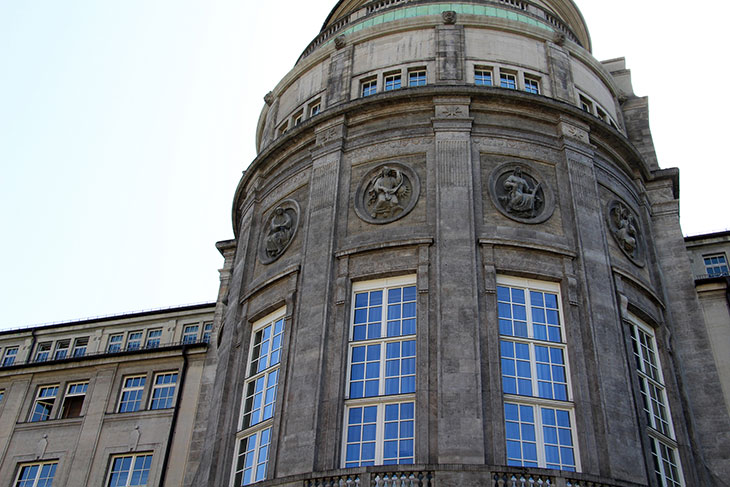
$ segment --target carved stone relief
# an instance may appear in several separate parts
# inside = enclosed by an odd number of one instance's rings
[[[442,14],[442,18],[444,23],[448,25],[452,25],[456,23],[456,12],[454,11],[443,11]]]
[[[396,162],[391,162],[376,167],[367,173],[361,182],[356,193],[355,210],[358,216],[368,223],[379,224],[389,223],[399,219],[411,211],[417,202],[420,191],[420,184],[417,174],[409,166]]]
[[[504,215],[511,219],[524,223],[535,224],[544,222],[553,214],[555,206],[552,191],[545,184],[534,177],[528,165],[517,163],[506,163],[494,169],[489,178],[490,196],[497,209]]]
[[[264,264],[270,264],[279,258],[285,251],[292,242],[298,227],[300,211],[298,203],[293,200],[284,200],[272,211],[266,219],[262,234],[262,241],[259,247],[259,259]]]
[[[637,217],[630,207],[622,202],[617,200],[613,200],[608,204],[607,213],[608,226],[613,237],[624,254],[635,264],[640,267],[644,267],[643,256],[643,247],[641,239],[640,227]]]

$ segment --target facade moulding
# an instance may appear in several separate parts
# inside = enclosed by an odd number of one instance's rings
[[[482,237],[478,239],[478,243],[483,246],[489,245],[507,247],[520,248],[545,252],[563,256],[575,259],[577,255],[575,252],[566,247],[556,246],[552,246],[541,244],[534,244],[526,242],[521,242],[496,238]]]
[[[250,290],[239,298],[239,304],[242,304],[248,300],[254,295],[264,288],[284,278],[300,271],[300,264],[294,264],[277,273],[272,276],[265,275],[258,281],[251,284]]]
[[[403,240],[397,240],[360,245],[340,250],[334,253],[336,258],[340,258],[366,252],[391,248],[410,246],[428,246],[432,245],[434,241],[434,237],[417,237]]]
[[[651,285],[638,278],[633,274],[620,268],[621,267],[614,265],[611,266],[612,272],[616,275],[613,277],[628,281],[636,287],[640,289],[655,302],[655,304],[664,310],[666,307],[665,302],[653,290]],[[617,289],[621,289],[620,288],[617,284]]]

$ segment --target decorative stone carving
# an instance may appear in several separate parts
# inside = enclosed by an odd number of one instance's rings
[[[564,45],[566,40],[566,36],[564,33],[560,32],[555,32],[554,35],[554,41],[556,45],[562,46]]]
[[[338,35],[334,40],[335,48],[339,50],[340,49],[344,48],[346,45],[346,39],[344,35]]]
[[[456,23],[456,12],[454,11],[448,10],[450,11],[443,11],[442,14],[442,18],[445,24],[450,25],[452,25]]]
[[[609,203],[607,215],[608,224],[610,231],[623,253],[635,264],[640,267],[644,266],[640,228],[638,219],[629,206],[618,200],[614,200]]]
[[[263,264],[270,264],[279,258],[285,251],[292,242],[298,227],[300,210],[297,202],[293,200],[284,200],[273,210],[265,221],[266,222],[262,232],[262,241],[260,245],[259,258]]]
[[[264,100],[266,104],[270,106],[272,103],[274,99],[273,93],[274,92],[270,91],[264,96]]]
[[[356,193],[355,210],[358,216],[368,223],[379,224],[389,223],[399,219],[409,213],[417,202],[420,192],[420,182],[418,176],[409,166],[396,162],[391,162],[376,167],[367,173],[361,182]]]
[[[489,182],[490,188],[490,196],[497,209],[504,215],[514,220],[524,223],[535,224],[544,222],[553,214],[555,205],[551,189],[532,176],[528,169],[524,169],[526,165],[514,162],[503,164],[492,171]]]

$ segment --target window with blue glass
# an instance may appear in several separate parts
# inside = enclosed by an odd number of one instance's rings
[[[36,422],[49,420],[58,394],[59,385],[39,386],[33,405],[29,419],[29,422]]]
[[[531,466],[574,471],[579,468],[576,452],[573,411],[566,346],[561,319],[559,285],[533,280],[499,276],[497,282],[497,303],[500,339],[502,381],[508,465]]]
[[[425,68],[420,68],[416,69],[410,69],[408,72],[408,81],[410,87],[419,86],[425,86],[427,83],[427,73]]]
[[[416,371],[416,306],[417,294],[414,277],[408,276],[354,284],[351,331],[348,354],[347,391],[345,421],[345,437],[343,443],[344,467],[391,464],[414,464],[414,438]]]
[[[269,447],[271,441],[272,425],[275,410],[285,325],[285,309],[280,310],[257,321],[252,328],[252,336],[246,373],[237,441],[237,451],[234,463],[234,484],[239,487],[266,479]]]
[[[361,97],[365,97],[373,95],[377,93],[377,79],[373,78],[361,81]]]
[[[384,77],[384,87],[385,91],[389,91],[399,89],[401,88],[401,77],[400,72],[396,74],[386,74]]]
[[[109,474],[108,487],[148,487],[152,458],[151,452],[145,454],[139,454],[125,455],[112,457],[111,468]]]
[[[493,72],[491,68],[479,67],[475,67],[475,84],[482,86],[493,86]]]
[[[174,397],[177,383],[178,373],[176,372],[168,372],[164,373],[160,373],[155,376],[154,383],[152,390],[152,395],[150,406],[150,410],[172,408],[174,401]]]
[[[16,487],[52,487],[58,463],[56,460],[52,461],[22,464],[19,464],[18,475],[13,486]]]
[[[146,381],[146,376],[142,375],[140,376],[124,377],[123,384],[118,411],[121,413],[138,411],[141,407],[143,394]]]
[[[705,268],[707,273],[709,277],[724,276],[729,276],[729,271],[728,266],[726,258],[724,254],[718,254],[714,255],[709,255],[703,257]]]

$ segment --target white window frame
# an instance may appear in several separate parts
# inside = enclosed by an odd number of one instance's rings
[[[474,65],[474,84],[477,86],[495,86],[495,71],[493,67],[480,65]],[[479,76],[485,76],[482,74],[477,73],[489,73],[489,83],[478,82]]]
[[[310,102],[308,111],[309,117],[310,118],[315,116],[321,113],[322,107],[322,105],[321,98],[318,98]]]
[[[292,117],[292,127],[295,127],[299,125],[303,122],[304,118],[304,111],[305,110],[301,109],[295,113]]]
[[[62,419],[79,417],[83,416],[83,407],[88,389],[89,381],[79,381],[77,382],[72,382],[67,384],[61,407],[60,416]],[[78,416],[67,416],[67,401],[71,398],[78,398],[81,397],[81,407]],[[71,392],[71,388],[81,386],[85,386],[82,392]]]
[[[399,71],[394,71],[392,72],[387,72],[383,74],[383,91],[395,91],[403,87],[403,82],[402,73]]]
[[[182,344],[192,344],[198,342],[198,338],[200,331],[200,323],[193,323],[191,324],[187,324],[183,326],[183,330],[182,334],[181,339]],[[187,330],[195,328],[195,332],[190,332]],[[194,337],[190,340],[189,337]]]
[[[378,93],[378,81],[377,76],[368,76],[368,77],[361,79],[359,85],[359,96],[363,98],[365,97],[372,96]]]
[[[671,411],[663,375],[661,360],[654,330],[632,313],[627,314],[636,373],[639,382],[641,406],[646,416],[651,453],[655,461],[654,472],[659,483],[667,487],[681,487],[685,485],[683,472],[678,449]],[[668,459],[666,453],[673,457],[676,472],[666,473]],[[650,393],[648,387],[653,385],[658,389],[660,402]],[[661,419],[661,414],[657,414],[656,403],[665,408],[666,417]],[[678,479],[673,478],[674,473],[678,475]],[[665,448],[666,452],[661,450],[661,445]]]
[[[536,94],[542,94],[541,85],[541,78],[537,76],[526,73],[523,73],[523,90],[529,93]],[[528,89],[528,86],[534,86],[535,90]]]
[[[32,404],[28,418],[28,422],[41,422],[53,419],[53,415],[59,392],[60,384],[51,384],[47,385],[42,385],[38,386],[34,400]],[[36,415],[36,407],[42,404],[49,406],[47,414],[41,413],[40,418],[34,419]],[[52,389],[53,395],[44,395],[44,391],[51,391]]]
[[[131,458],[132,462],[130,468],[127,472],[127,478],[124,485],[120,487],[130,487],[130,480],[134,471],[134,468],[138,459],[143,459],[143,461],[149,459],[149,464],[146,469],[147,473],[147,482],[144,484],[135,484],[135,487],[147,487],[153,485],[149,482],[152,471],[152,466],[153,452],[142,452],[138,453],[115,455],[111,456],[104,486],[110,486],[112,478],[114,464],[117,459]]]
[[[418,331],[418,293],[416,288],[415,301],[415,315],[405,319],[415,319],[415,328],[413,333],[396,335],[389,337],[387,332],[388,318],[388,289],[418,286],[415,274],[367,281],[360,281],[352,283],[351,304],[349,323],[349,332],[348,357],[346,373],[345,409],[341,448],[342,468],[349,468],[347,458],[348,445],[353,444],[362,444],[363,440],[348,443],[350,411],[354,408],[376,407],[376,434],[374,459],[372,464],[381,466],[384,462],[385,438],[385,408],[389,405],[413,404],[414,413],[409,420],[413,422],[413,435],[406,438],[412,442],[413,464],[416,458],[415,447],[415,410],[416,406],[415,391],[417,387],[417,372],[414,378],[415,384],[413,392],[409,392],[385,395],[387,351],[388,343],[417,341]],[[350,398],[353,349],[358,347],[378,344],[380,348],[378,383],[378,395]],[[355,340],[356,296],[361,293],[369,293],[375,291],[382,291],[380,328],[381,332],[379,337]],[[360,457],[357,463],[361,465],[370,465],[370,461],[362,462]],[[368,305],[366,313],[369,313],[372,306]],[[402,296],[398,304],[403,304]],[[374,323],[368,318],[367,323]],[[417,361],[417,354],[412,358]],[[399,315],[398,320],[404,319]]]
[[[127,351],[134,350],[141,350],[143,342],[145,337],[144,330],[134,330],[127,333],[126,349]]]
[[[706,274],[711,277],[727,276],[730,268],[728,264],[727,258],[724,253],[713,253],[711,254],[707,254],[702,256],[703,260],[703,264],[705,269]],[[722,259],[722,262],[713,263],[711,259]],[[710,271],[714,269],[718,269],[715,273]],[[722,267],[726,267],[723,272]],[[711,262],[708,264],[709,259]]]
[[[153,378],[149,402],[149,410],[166,409],[174,407],[177,391],[179,374],[177,370],[161,372],[155,374]],[[154,403],[156,399],[155,395],[157,391],[168,390],[172,388],[172,394],[165,398],[166,402],[169,398],[169,404],[164,407],[154,407]],[[158,379],[168,376],[174,377],[174,381],[166,383],[158,384]]]
[[[268,465],[274,418],[276,411],[276,402],[281,380],[281,363],[284,352],[284,341],[286,330],[286,308],[283,307],[257,320],[252,324],[248,355],[245,372],[246,377],[243,388],[241,404],[238,421],[238,432],[236,436],[236,449],[231,474],[231,484],[237,486],[246,485],[266,479],[268,474]],[[259,332],[263,333],[269,327],[271,327],[266,355],[255,355],[255,349],[261,350],[261,342],[257,342]],[[244,423],[245,417],[255,411],[255,397],[259,391],[260,395],[259,416],[249,426]],[[246,474],[245,459],[248,454],[253,455],[254,463],[251,468],[252,476],[249,482],[246,482]],[[249,388],[263,378],[263,391],[254,390],[253,396],[249,392]],[[271,415],[262,419],[265,407],[271,405]],[[271,389],[273,397],[271,402],[266,403],[266,395]],[[248,440],[255,436],[253,449],[248,449]],[[259,369],[260,360],[266,358],[265,368]],[[281,320],[281,332],[276,334],[276,326]],[[250,396],[252,407],[249,411],[247,400]],[[279,346],[274,348],[274,341],[278,336]],[[268,437],[268,442],[262,445],[262,437]],[[269,384],[271,377],[275,377],[275,384]],[[272,359],[273,354],[278,351],[278,356]],[[256,360],[256,370],[252,369]]]
[[[415,87],[424,86],[428,85],[428,69],[424,66],[420,66],[416,67],[412,67],[407,69],[407,79],[408,87]],[[412,78],[414,74],[419,81],[421,78],[420,73],[424,74],[422,75],[423,82],[412,83]]]
[[[517,90],[519,89],[519,81],[518,72],[514,70],[501,68],[499,70],[499,83],[498,87],[506,89]],[[508,86],[513,84],[515,86]]]
[[[34,360],[34,362],[43,362],[47,361],[51,358],[52,350],[52,342],[48,341],[49,342],[38,342],[36,350]]]
[[[213,322],[207,322],[203,324],[203,332],[201,340],[202,341],[206,343],[210,343],[212,337],[213,331]]]
[[[528,344],[529,350],[531,395],[525,395],[517,393],[502,392],[504,404],[514,404],[532,407],[535,420],[534,424],[535,430],[538,468],[554,468],[547,466],[546,450],[548,445],[545,440],[541,411],[541,407],[564,411],[569,413],[574,468],[576,472],[581,472],[580,455],[575,419],[570,368],[560,287],[558,283],[501,275],[497,275],[496,283],[498,287],[518,288],[524,291],[525,325],[527,329],[527,338],[514,334],[502,334],[499,329],[500,351],[500,358],[503,341],[519,344]],[[536,346],[541,346],[562,351],[563,371],[565,376],[566,400],[539,397],[539,388],[538,362],[535,350]],[[560,341],[544,340],[535,337],[534,332],[533,306],[531,300],[530,291],[555,294],[557,304],[557,316],[559,323]],[[503,423],[505,427],[506,441],[516,441],[508,438],[506,419],[506,409],[503,409]],[[505,373],[501,364],[499,373],[504,382]],[[545,319],[545,326],[549,337],[549,322]],[[549,384],[562,383],[550,379]],[[497,301],[500,302],[498,289]],[[506,359],[501,358],[500,364]],[[523,441],[519,441],[522,448]],[[552,375],[552,362],[550,367]]]
[[[20,485],[21,481],[21,476],[25,468],[32,468],[35,466],[39,467],[33,479],[33,483],[28,486],[27,481],[31,479],[24,479],[24,485],[30,487],[37,487],[40,480],[45,480],[43,485],[47,485],[46,481],[50,480],[53,482],[58,465],[57,459],[52,461],[24,463],[18,464],[18,470],[13,484],[12,485],[16,487]],[[42,473],[45,466],[50,466],[52,470],[52,474],[50,477],[40,478],[40,474]]]
[[[69,357],[69,354],[71,342],[68,338],[65,340],[58,340],[55,345],[53,355],[53,360],[61,360]],[[63,352],[63,356],[59,357],[58,355]]]
[[[89,337],[79,337],[74,340],[74,344],[72,352],[72,357],[80,357],[85,356],[88,348]]]
[[[3,357],[2,365],[3,367],[10,366],[14,364],[17,357],[19,347],[15,346],[13,347],[6,347]]]
[[[144,396],[144,390],[146,386],[147,378],[145,374],[138,374],[134,375],[130,375],[122,377],[122,382],[120,390],[119,398],[116,410],[119,413],[128,413],[140,411],[142,409]],[[133,401],[139,405],[136,409],[129,411],[130,410],[122,411],[122,403],[131,401],[125,401],[124,393],[129,392],[133,392],[135,391],[141,391],[141,395],[138,400]],[[143,379],[142,385],[134,385],[128,386],[126,385],[128,380],[133,380],[136,379]]]
[[[117,353],[122,351],[124,347],[123,348],[124,342],[124,333],[116,333],[114,334],[110,334],[108,340],[106,352],[109,353]]]
[[[147,331],[145,342],[145,348],[149,349],[152,348],[159,348],[161,344],[163,329],[161,328],[155,328]],[[157,334],[159,331],[159,335],[152,336],[153,333]],[[152,343],[150,342],[156,341],[156,343]]]

